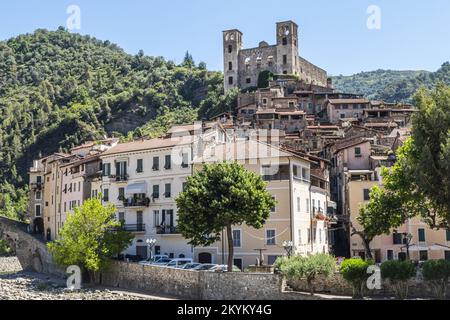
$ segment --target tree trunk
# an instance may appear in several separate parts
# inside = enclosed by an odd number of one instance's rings
[[[366,256],[367,259],[372,260],[373,258],[370,248],[370,244],[371,240],[367,239],[367,238],[364,233],[365,232],[357,231],[350,223],[350,225],[352,229],[352,234],[350,235],[358,235],[362,239],[365,250]]]
[[[228,268],[227,272],[232,272],[233,270],[233,262],[234,252],[233,237],[231,225],[230,223],[226,228],[227,230],[228,249]]]

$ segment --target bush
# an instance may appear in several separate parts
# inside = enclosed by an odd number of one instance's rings
[[[352,258],[343,261],[340,267],[340,272],[345,280],[351,284],[353,288],[353,299],[362,299],[364,296],[364,290],[367,280],[370,276],[367,272],[367,268],[373,263],[370,261],[365,261],[361,259]]]
[[[296,256],[289,258],[284,257],[277,259],[275,265],[286,278],[295,279],[306,279],[311,295],[314,295],[314,280],[319,276],[323,276],[328,277],[332,275],[335,269],[335,259],[333,256],[326,254],[318,254],[307,257]]]
[[[381,266],[381,274],[382,278],[389,280],[398,299],[406,299],[408,295],[409,281],[416,273],[416,268],[414,264],[410,261],[391,260],[384,262]]]
[[[424,263],[422,267],[422,272],[424,280],[428,282],[435,297],[442,300],[446,298],[448,282],[450,277],[450,261],[442,260],[429,260]]]
[[[13,255],[13,251],[9,246],[6,241],[2,240],[0,240],[0,256],[7,256],[5,257],[11,256]]]

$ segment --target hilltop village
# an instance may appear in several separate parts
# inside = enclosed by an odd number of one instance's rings
[[[301,255],[325,252],[344,257],[365,256],[364,243],[355,231],[361,230],[357,220],[360,205],[369,200],[371,187],[382,184],[381,167],[391,167],[396,161],[395,151],[409,138],[412,115],[417,111],[413,105],[369,100],[356,93],[338,92],[325,71],[300,56],[298,26],[292,21],[276,23],[276,45],[262,41],[257,48],[243,49],[243,33],[236,29],[223,31],[224,91],[239,90],[237,108],[204,121],[171,127],[167,134],[156,139],[142,139],[124,143],[114,138],[87,142],[64,153],[57,153],[35,160],[29,171],[30,191],[28,216],[33,233],[42,235],[47,242],[57,239],[67,216],[87,199],[101,195],[104,204],[111,203],[117,207],[117,219],[123,222],[124,228],[134,234],[133,244],[123,253],[125,257],[137,261],[149,258],[147,239],[155,239],[152,255],[166,255],[171,258],[191,258],[200,263],[227,263],[226,238],[208,247],[192,247],[178,231],[176,197],[185,188],[187,179],[206,164],[227,160],[236,160],[268,182],[267,189],[277,202],[263,228],[257,230],[244,225],[233,228],[234,264],[243,270],[261,257],[265,264],[273,264],[278,257],[286,254],[283,243],[292,243],[294,252]],[[370,247],[376,262],[406,258],[403,236],[406,232],[413,234],[416,240],[415,250],[411,250],[411,260],[421,260],[450,258],[450,251],[433,250],[433,244],[450,241],[448,232],[432,230],[419,219],[412,219],[389,235],[378,236]]]

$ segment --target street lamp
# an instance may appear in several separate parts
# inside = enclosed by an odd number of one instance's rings
[[[156,239],[147,239],[146,241],[149,251],[150,262],[152,259],[152,250],[155,245],[157,241]]]
[[[294,246],[294,245],[292,241],[284,241],[283,244],[283,246],[286,251],[288,258],[290,258],[292,254]]]

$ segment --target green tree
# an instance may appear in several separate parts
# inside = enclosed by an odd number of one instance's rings
[[[116,208],[111,205],[104,207],[99,199],[91,199],[84,202],[82,206],[74,209],[74,213],[69,215],[64,225],[61,229],[59,239],[48,244],[49,249],[56,263],[62,266],[77,265],[85,271],[89,272],[91,280],[94,280],[97,273],[107,268],[111,258],[115,257],[130,245],[133,237],[129,232],[122,230],[120,222],[116,220],[115,216]]]
[[[179,229],[185,238],[190,240],[189,243],[195,246],[208,246],[221,239],[222,230],[226,229],[228,244],[228,272],[232,271],[234,251],[232,233],[232,226],[245,224],[256,229],[262,228],[270,213],[271,208],[277,203],[266,189],[267,184],[255,173],[246,170],[241,164],[223,162],[218,164],[206,164],[202,170],[188,178],[186,190],[177,197],[176,202],[179,209]]]

